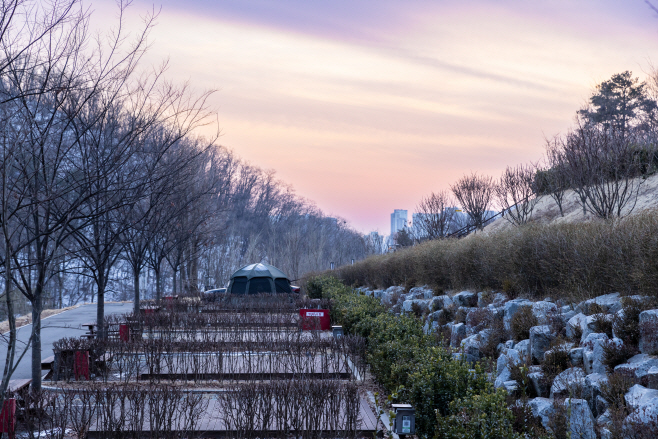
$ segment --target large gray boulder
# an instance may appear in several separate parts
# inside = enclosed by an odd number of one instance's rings
[[[490,329],[485,329],[476,334],[469,336],[465,338],[461,341],[461,346],[464,351],[468,354],[474,356],[472,357],[480,358],[481,354],[481,350],[486,344],[490,335]]]
[[[572,366],[582,366],[584,361],[584,354],[585,348],[581,347],[576,347],[578,348],[574,348],[570,349],[569,354]]]
[[[577,312],[587,313],[590,311],[590,307],[595,304],[601,307],[605,312],[613,314],[620,310],[622,307],[620,293],[613,293],[611,294],[603,295],[598,297],[581,302],[576,308]]]
[[[478,298],[476,293],[468,291],[462,291],[452,297],[452,300],[455,305],[459,307],[477,307],[477,302]]]
[[[537,318],[539,325],[546,325],[550,323],[549,318],[550,315],[557,313],[557,306],[553,303],[545,301],[541,301],[533,304],[532,309],[533,315]]]
[[[497,308],[500,307],[504,306],[504,302],[508,301],[508,297],[506,294],[502,293],[496,293],[494,296],[492,305]]]
[[[540,397],[529,399],[528,404],[534,417],[539,417],[544,428],[550,431],[550,420],[554,411],[553,400],[548,398]]]
[[[652,437],[656,437],[656,432],[655,428],[658,417],[658,397],[653,397],[643,401],[624,421],[624,426],[628,431],[632,431],[633,427],[642,426],[644,430],[651,429]]]
[[[479,308],[483,308],[488,306],[491,302],[493,298],[492,293],[482,292],[478,292],[477,295],[477,305]]]
[[[453,325],[451,329],[451,339],[450,343],[451,347],[455,347],[455,348],[460,346],[461,342],[466,336],[466,325],[462,323],[458,323]]]
[[[608,376],[604,373],[594,373],[586,376],[587,388],[591,390],[591,397],[587,398],[590,403],[590,407],[595,417],[604,412],[608,405],[604,399],[600,404],[599,402],[602,391],[602,386],[608,383]]]
[[[604,357],[604,353],[603,346],[610,341],[607,335],[603,333],[589,333],[583,343],[587,349],[584,353],[584,364],[585,370],[588,374],[597,373],[606,374],[606,368],[603,363]]]
[[[566,325],[566,333],[569,338],[573,338],[576,336],[577,332],[581,332],[582,338],[586,337],[587,333],[587,316],[581,313],[579,313],[569,319]]]
[[[399,300],[403,299],[404,288],[400,287],[391,287],[381,292],[381,303],[386,306],[393,306],[398,304]]]
[[[535,362],[543,362],[545,353],[549,348],[551,342],[554,338],[550,327],[546,325],[536,326],[530,328],[530,347],[531,357]]]
[[[625,398],[626,404],[630,407],[635,410],[639,409],[649,404],[654,399],[658,398],[658,390],[650,389],[647,388],[638,384],[636,384],[630,388],[628,392],[625,394]]]
[[[528,339],[520,341],[519,342],[515,344],[513,349],[517,351],[518,351],[522,358],[528,358],[530,354],[530,341],[531,340]]]
[[[541,397],[544,396],[548,396],[549,390],[547,386],[545,381],[543,372],[539,371],[529,372],[527,376],[531,386],[537,396]]]
[[[407,313],[414,312],[414,303],[421,313],[429,311],[429,300],[419,299],[412,299],[410,300],[405,300],[402,305],[402,310]]]
[[[505,303],[504,308],[504,325],[506,330],[511,330],[511,321],[514,315],[521,309],[526,307],[532,309],[533,302],[525,299],[515,299],[509,301]]]
[[[550,394],[551,398],[572,396],[587,397],[591,397],[591,390],[587,381],[586,376],[582,369],[578,368],[570,368],[557,375],[551,387]]]
[[[419,296],[420,297],[415,297],[413,298],[424,299],[430,299],[434,296],[434,292],[429,286],[425,285],[417,287],[414,287],[409,290],[409,293],[412,294]]]
[[[447,308],[453,304],[452,300],[449,296],[445,295],[433,297],[430,300],[430,310],[441,310]]]
[[[509,380],[504,382],[503,383],[502,387],[506,390],[509,395],[512,395],[518,390],[519,386],[516,380]]]
[[[437,321],[433,321],[429,319],[424,323],[423,329],[424,333],[428,335],[437,331],[439,327],[439,325]]]
[[[641,335],[639,343],[639,348],[642,353],[649,354],[658,354],[658,309],[642,311],[639,316],[640,331]]]
[[[569,429],[571,433],[570,438],[573,439],[596,439],[595,426],[594,418],[589,405],[587,401],[583,399],[566,398],[564,403],[567,408],[568,419],[569,423]]]
[[[658,389],[658,366],[652,366],[648,371],[646,375],[647,387],[651,389]]]
[[[566,325],[569,320],[574,316],[578,314],[577,312],[573,310],[568,307],[562,307],[562,309],[560,313],[560,317],[564,324]],[[567,308],[566,310],[564,309]]]
[[[511,372],[510,367],[506,365],[500,372],[496,378],[494,382],[494,386],[496,389],[504,387],[505,383],[511,380]]]
[[[505,348],[498,357],[496,366],[497,370],[497,376],[501,374],[505,368],[511,365],[517,365],[522,363],[521,355],[514,349],[507,349]]]
[[[658,357],[645,354],[637,354],[629,359],[627,363],[621,364],[613,368],[617,372],[621,372],[634,373],[637,378],[641,378],[648,374],[648,371],[653,367],[658,365]]]

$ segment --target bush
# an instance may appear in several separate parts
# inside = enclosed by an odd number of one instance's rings
[[[522,307],[515,313],[510,322],[511,333],[514,340],[519,341],[524,340],[529,338],[529,332],[532,326],[538,326],[538,321],[532,312],[531,307]]]
[[[603,352],[603,358],[602,362],[611,373],[616,366],[627,362],[632,356],[636,355],[639,351],[636,346],[629,343],[622,343],[620,346],[612,341],[602,344]]]
[[[513,428],[514,432],[521,433],[526,438],[535,438],[533,439],[547,438],[547,439],[551,437],[544,428],[540,416],[534,416],[530,407],[526,404],[520,403],[520,401],[513,401],[509,407],[514,417]]]
[[[453,439],[462,438],[483,439],[487,438],[512,439],[523,438],[521,434],[514,432],[514,416],[512,412],[507,406],[505,399],[506,393],[500,390],[496,392],[488,392],[462,399],[453,400],[449,406],[449,415],[443,415],[437,412],[437,427],[434,439]]]
[[[609,314],[603,313],[594,314],[594,322],[595,332],[600,333],[605,333],[611,339],[613,335],[613,320]]]
[[[494,316],[491,310],[487,308],[477,308],[467,313],[465,321],[466,324],[471,326],[474,332],[478,332],[484,329],[488,328],[492,325]]]
[[[619,408],[626,407],[625,395],[628,391],[635,383],[635,377],[630,373],[623,371],[617,371],[608,375],[608,380],[601,385],[601,396],[614,408]]]
[[[550,350],[546,352],[543,363],[541,365],[543,376],[543,380],[546,387],[550,387],[557,375],[567,369],[571,367],[571,361],[568,348],[564,341],[557,341]]]
[[[480,350],[485,357],[495,359],[498,357],[498,345],[506,341],[507,339],[507,332],[504,326],[504,321],[502,313],[492,315],[490,326],[491,331],[486,339],[484,346],[482,346]]]
[[[464,239],[448,239],[431,241],[390,254],[373,256],[357,263],[339,268],[334,273],[346,283],[384,287],[392,285],[429,284],[436,290],[491,289],[533,295],[538,298],[548,294],[557,299],[578,291],[589,297],[616,291],[624,292],[641,291],[645,294],[658,295],[658,223],[658,209],[635,214],[618,221],[596,221],[584,223],[528,224],[490,234],[476,234]]]
[[[635,298],[625,297],[622,300],[622,308],[623,312],[614,316],[612,324],[614,329],[615,335],[624,341],[624,344],[628,344],[634,346],[638,346],[640,337],[639,315],[643,310],[650,309],[651,304],[643,300],[639,300]]]
[[[456,309],[454,316],[454,323],[466,323],[466,319],[468,312],[468,310],[464,308],[461,307]]]
[[[336,278],[332,276],[325,275],[311,278],[306,283],[306,289],[308,297],[312,299],[322,299],[323,291],[332,288],[339,288],[343,286],[342,282]]]
[[[562,337],[566,337],[566,324],[562,317],[562,313],[557,309],[548,312],[547,314],[548,324],[551,328],[551,332],[557,336],[558,338]]]

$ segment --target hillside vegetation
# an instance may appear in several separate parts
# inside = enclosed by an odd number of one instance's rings
[[[658,209],[648,209],[620,220],[593,220],[586,222],[551,222],[546,224],[532,222],[522,226],[502,227],[498,230],[475,234],[462,239],[446,239],[431,241],[388,254],[370,257],[353,265],[341,267],[334,274],[348,285],[384,288],[393,285],[402,285],[407,288],[426,284],[438,291],[456,289],[491,289],[502,290],[513,296],[520,294],[537,297],[545,294],[574,296],[585,298],[612,291],[624,293],[641,292],[645,294],[658,295],[658,217]]]

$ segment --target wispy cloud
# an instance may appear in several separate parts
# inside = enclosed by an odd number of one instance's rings
[[[344,0],[323,2],[295,0],[260,1],[238,0],[177,2],[165,1],[147,63],[169,56],[171,60],[170,76],[189,80],[198,87],[219,87],[215,98],[224,135],[221,141],[255,164],[274,169],[302,195],[313,200],[328,213],[343,216],[360,229],[387,231],[388,215],[394,208],[412,209],[418,200],[430,191],[445,188],[463,173],[473,170],[497,175],[506,165],[539,159],[544,137],[566,129],[596,83],[628,68],[639,74],[658,46],[658,19],[642,0],[618,1],[453,1]]]

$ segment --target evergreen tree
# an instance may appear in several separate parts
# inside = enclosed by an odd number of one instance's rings
[[[648,97],[645,82],[639,82],[639,78],[633,78],[630,70],[625,72],[613,75],[610,80],[604,81],[597,86],[597,90],[590,98],[591,107],[578,111],[589,123],[602,124],[606,129],[617,131],[624,137],[630,128],[647,122],[653,122],[657,106],[656,101]]]

